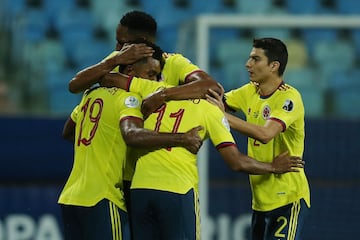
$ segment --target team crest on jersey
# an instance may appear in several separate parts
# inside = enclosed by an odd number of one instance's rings
[[[130,108],[135,108],[139,106],[140,104],[139,100],[135,97],[134,96],[130,96],[126,98],[125,101],[125,105]]]
[[[226,117],[224,116],[222,120],[223,125],[225,126],[228,131],[230,131],[230,125]]]
[[[289,99],[287,99],[284,104],[282,108],[286,111],[289,112],[293,110],[294,106],[293,102]]]
[[[271,110],[269,106],[267,105],[263,108],[262,115],[264,119],[268,119],[270,116]]]

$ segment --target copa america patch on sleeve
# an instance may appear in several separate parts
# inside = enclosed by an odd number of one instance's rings
[[[125,105],[130,108],[135,108],[139,107],[140,103],[140,102],[137,98],[133,96],[130,96],[126,98],[125,101]]]
[[[284,104],[282,108],[286,111],[290,112],[291,111],[292,111],[294,107],[294,103],[289,99],[287,99]]]
[[[224,126],[225,126],[228,131],[230,131],[230,125],[226,117],[225,116],[222,118],[222,122]]]

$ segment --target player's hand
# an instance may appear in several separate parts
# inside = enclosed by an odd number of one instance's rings
[[[112,71],[106,74],[102,77],[100,78],[99,82],[100,86],[105,87],[118,87],[124,89],[126,89],[127,82],[128,76],[121,73]]]
[[[303,168],[305,163],[300,157],[294,156],[289,156],[289,152],[287,151],[282,153],[273,160],[272,165],[272,166],[274,170],[273,172],[277,174],[279,174],[289,172],[299,172],[299,168]]]
[[[223,97],[224,95],[217,92],[211,89],[208,89],[209,93],[205,95],[208,102],[209,102],[217,106],[224,112],[225,112],[225,107],[223,101]],[[220,84],[217,84],[221,87],[222,91],[222,93],[224,89],[223,88]]]
[[[112,57],[115,64],[118,65],[122,64],[123,65],[127,64],[131,64],[141,59],[147,57],[151,57],[155,51],[150,47],[145,44],[141,43],[139,44],[125,44],[121,50],[117,52],[117,54]]]
[[[202,141],[203,142],[200,136],[199,135],[199,131],[203,130],[203,127],[199,126],[194,128],[193,128],[184,134],[184,144],[182,147],[186,148],[189,151],[194,154],[198,154],[197,153],[202,145]]]
[[[165,103],[165,99],[163,93],[162,95],[162,91],[159,91],[152,94],[146,98],[142,101],[141,111],[143,115],[144,119],[145,119],[152,113],[159,108]]]
[[[115,74],[112,72],[110,73],[105,74],[103,77],[102,76],[99,82],[100,84],[100,86],[105,87],[112,87],[116,86],[114,84],[114,82],[112,78],[112,74]]]

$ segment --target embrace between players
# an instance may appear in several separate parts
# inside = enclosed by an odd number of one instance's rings
[[[249,173],[253,199],[252,239],[300,239],[300,233],[306,213],[310,206],[309,188],[303,167],[302,157],[304,146],[304,110],[301,97],[297,90],[283,82],[282,77],[287,61],[287,48],[280,40],[271,38],[255,39],[246,66],[249,72],[250,83],[226,93],[214,79],[180,54],[166,54],[155,44],[156,22],[151,16],[143,12],[133,11],[124,15],[117,28],[117,49],[102,61],[79,72],[69,83],[70,92],[76,93],[85,91],[80,102],[74,109],[64,127],[63,136],[74,142],[74,165],[58,201],[62,209],[65,239],[200,239],[200,219],[196,155],[204,140],[209,138],[231,170]],[[239,151],[230,131],[230,127],[248,136],[248,156]],[[231,110],[244,112],[247,117],[247,122],[226,112]]]

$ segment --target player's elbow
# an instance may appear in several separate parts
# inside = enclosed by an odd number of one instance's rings
[[[203,72],[202,75],[200,73],[200,80],[203,80],[203,84],[206,84],[206,88],[208,89],[212,89],[212,90],[217,92],[217,93],[221,94],[223,93],[223,89],[221,87],[218,82],[209,75]]]
[[[265,129],[264,129],[260,131],[254,136],[252,137],[263,144],[267,144],[268,143],[272,140],[274,136],[268,133],[270,132]]]
[[[135,148],[138,147],[141,147],[141,145],[139,146],[139,142],[137,142],[133,139],[132,139],[125,141],[127,145],[127,146]]]
[[[122,132],[122,135],[124,140],[127,145],[127,146],[134,147],[139,147],[141,140],[137,130],[132,128],[130,128],[125,131]]]
[[[126,146],[132,147],[136,147],[136,139],[135,134],[127,133],[129,134],[123,135],[123,138],[125,142],[128,145]]]
[[[66,135],[64,134],[62,135],[63,139],[64,139],[71,142],[74,142],[75,137],[74,133],[73,135],[67,134]]]
[[[76,123],[69,117],[66,122],[63,129],[62,133],[62,137],[67,140],[72,141],[74,141],[75,137],[75,133]]]
[[[69,92],[74,93],[78,93],[79,91],[79,89],[77,87],[75,82],[74,81],[75,78],[74,78],[72,79],[71,79],[68,85],[68,88]]]
[[[187,80],[187,82],[200,81],[204,84],[204,88],[205,86],[208,90],[210,88],[217,92],[222,91],[222,90],[217,81],[210,76],[210,75],[203,71],[199,71],[191,75],[190,76]]]
[[[243,168],[242,164],[237,163],[235,164],[228,164],[228,166],[232,171],[239,172],[243,171],[244,167]]]
[[[269,143],[272,139],[271,137],[264,136],[258,139],[257,140],[263,144],[265,144]]]
[[[235,155],[237,156],[233,156],[231,161],[227,161],[227,164],[230,169],[237,172],[241,172],[245,170],[243,169],[246,169],[246,159],[244,159],[245,155],[239,152]]]

